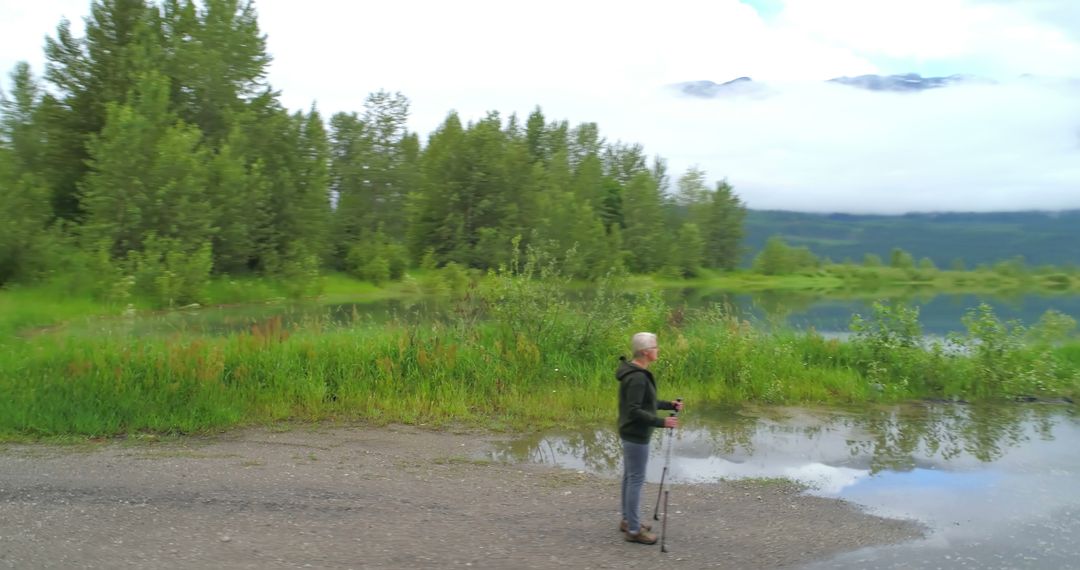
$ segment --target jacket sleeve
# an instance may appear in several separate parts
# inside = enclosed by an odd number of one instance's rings
[[[641,374],[635,374],[634,377],[626,379],[628,382],[626,395],[628,408],[629,417],[635,422],[651,425],[655,427],[664,427],[664,420],[642,408],[642,404],[645,394],[647,379]]]
[[[674,410],[676,409],[672,402],[663,400],[657,400],[657,408],[665,410]]]

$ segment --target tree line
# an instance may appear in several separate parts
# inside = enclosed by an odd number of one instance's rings
[[[46,68],[40,80],[24,62],[12,70],[0,115],[0,285],[74,274],[101,296],[136,291],[172,302],[194,301],[211,275],[252,273],[302,280],[321,271],[342,271],[376,281],[400,277],[408,267],[457,265],[485,270],[509,260],[513,240],[556,256],[568,275],[589,279],[619,265],[631,271],[694,275],[703,268],[731,269],[738,263],[746,208],[728,183],[707,184],[704,172],[693,168],[672,183],[663,158],[647,156],[641,145],[606,141],[596,124],[548,120],[539,107],[523,120],[493,112],[467,123],[452,111],[425,142],[407,127],[409,100],[400,93],[378,92],[366,96],[359,111],[336,113],[326,121],[315,107],[294,113],[284,108],[266,76],[271,61],[253,3],[236,0],[99,0],[92,2],[83,37],[75,37],[67,20],[45,42]]]

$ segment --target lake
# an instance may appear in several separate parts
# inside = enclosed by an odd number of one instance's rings
[[[789,478],[806,484],[808,493],[846,500],[881,516],[918,520],[928,528],[925,539],[897,545],[859,550],[807,567],[812,569],[921,568],[1011,568],[1055,569],[1080,567],[1080,421],[1075,407],[1040,404],[985,406],[919,403],[865,410],[844,410],[792,408],[688,409],[676,438],[656,434],[647,478],[655,484],[660,478],[666,445],[672,444],[669,479],[681,484],[741,478]],[[540,434],[509,443],[493,454],[493,459],[545,463],[610,477],[614,486],[621,472],[621,453],[617,435],[607,428]]]
[[[139,335],[168,334],[183,332],[224,334],[247,329],[252,325],[279,316],[284,326],[290,328],[318,322],[346,325],[362,322],[422,322],[452,318],[460,311],[473,310],[468,305],[443,298],[418,297],[405,299],[324,303],[314,302],[285,302],[202,308],[196,310],[161,312],[129,319],[121,318],[95,319],[71,325],[70,330],[97,333],[102,330]],[[701,289],[664,290],[663,295],[672,306],[684,305],[693,308],[722,304],[732,308],[744,317],[765,326],[785,325],[799,329],[814,329],[826,335],[846,334],[853,314],[871,315],[874,298],[838,298],[819,293],[784,291],[766,291],[749,294],[734,294]],[[918,291],[887,301],[902,301],[919,308],[924,335],[942,337],[951,332],[963,332],[962,318],[966,311],[984,303],[989,304],[1000,319],[1016,320],[1031,326],[1048,310],[1057,310],[1080,321],[1080,294],[1049,295],[1032,293],[1002,295],[938,294]]]

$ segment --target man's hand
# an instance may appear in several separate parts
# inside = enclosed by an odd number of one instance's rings
[[[664,428],[674,429],[678,427],[678,418],[674,416],[670,416],[664,419]]]
[[[681,412],[683,408],[683,403],[680,399],[672,402],[675,411],[677,412]]]

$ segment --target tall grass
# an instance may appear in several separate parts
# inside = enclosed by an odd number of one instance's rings
[[[107,304],[97,301],[89,294],[74,293],[66,287],[56,283],[52,283],[28,288],[14,287],[0,290],[0,339],[38,327],[48,326],[78,318],[103,314],[111,309]]]
[[[222,336],[183,333],[171,337],[81,336],[47,335],[0,345],[0,435],[109,434],[141,431],[194,432],[290,418],[438,424],[460,422],[519,428],[607,421],[614,415],[615,368],[632,332],[647,329],[659,333],[661,359],[655,366],[662,397],[702,402],[849,403],[931,397],[991,399],[1021,396],[1074,397],[1080,384],[1080,344],[1071,336],[1076,322],[1052,313],[1030,328],[999,321],[986,306],[973,310],[965,321],[969,330],[943,344],[925,345],[911,308],[878,304],[872,314],[854,319],[851,340],[827,339],[813,332],[777,331],[747,323],[719,305],[696,311],[670,306],[650,291],[627,294],[618,288],[624,276],[610,274],[586,302],[572,302],[555,267],[537,255],[490,274],[464,290],[465,308],[437,323],[424,324],[312,321],[286,329],[279,318],[270,318],[241,333]]]

